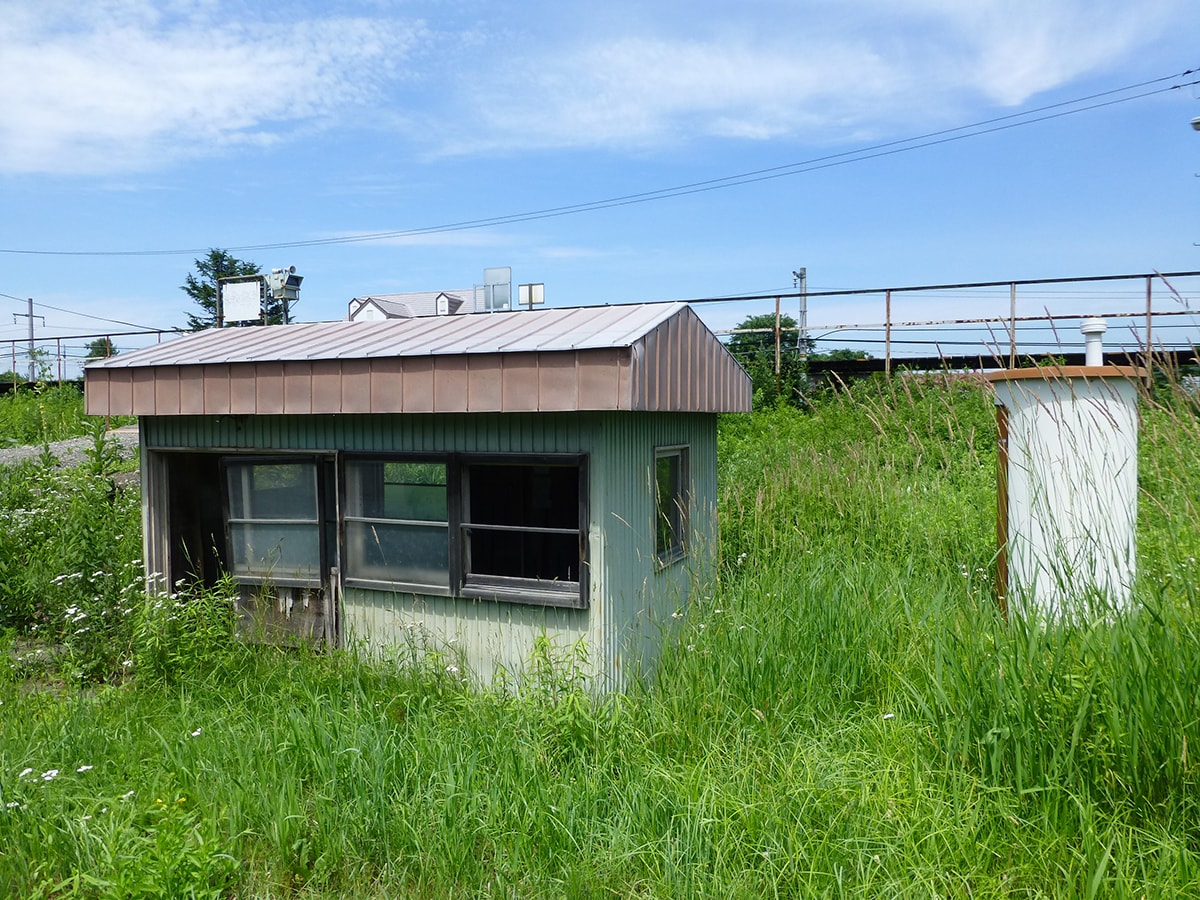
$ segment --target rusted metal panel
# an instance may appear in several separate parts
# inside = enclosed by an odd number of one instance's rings
[[[371,382],[371,362],[367,360],[343,360],[341,364],[341,412],[346,413],[370,413],[372,409]]]
[[[312,409],[313,413],[338,413],[342,411],[342,362],[335,360],[316,360],[311,363]]]
[[[466,355],[452,357],[438,357],[434,359],[433,380],[433,410],[440,412],[465,412],[468,407],[468,376]]]
[[[501,357],[494,355],[466,356],[467,368],[467,410],[471,412],[497,412],[503,410],[503,389],[502,380],[504,372]]]
[[[179,371],[180,401],[180,414],[185,415],[204,415],[204,382],[202,366],[193,366],[182,367]]]
[[[250,415],[257,412],[257,391],[255,366],[246,364],[238,364],[229,366],[230,412],[234,414]]]
[[[86,378],[84,384],[84,396],[85,412],[89,415],[111,415],[108,393],[110,372],[97,372],[94,376]]]
[[[506,412],[532,411],[538,409],[538,358],[536,354],[528,353],[517,353],[501,356],[502,402],[502,409]]]
[[[206,365],[202,367],[204,414],[209,415],[227,415],[230,411],[230,401],[231,391],[229,371],[229,367],[217,365]]]
[[[255,364],[257,410],[261,413],[268,413],[280,411],[284,408],[284,393],[283,366],[280,362],[271,361]]]
[[[575,354],[559,354],[538,354],[538,397],[537,408],[541,411],[561,411],[578,409],[578,394],[576,361]]]
[[[115,373],[110,377],[108,391],[110,408],[117,410],[132,409],[132,380],[131,373],[127,371],[120,373]]]
[[[306,415],[312,413],[312,366],[306,362],[285,362],[283,366],[283,413],[291,415]]]
[[[370,395],[371,411],[380,412],[398,412],[403,410],[406,387],[398,360],[370,360]]]
[[[578,409],[615,409],[628,408],[628,402],[623,404],[620,392],[620,358],[625,351],[616,347],[602,350],[581,351],[577,356],[578,396]]]
[[[181,414],[179,381],[180,371],[177,367],[165,370],[154,370],[155,414],[172,416]]]
[[[134,415],[142,415],[153,414],[155,407],[153,371],[134,369],[132,373],[132,406]]]
[[[407,413],[435,412],[434,401],[434,360],[430,357],[405,360],[403,370],[403,411]]]

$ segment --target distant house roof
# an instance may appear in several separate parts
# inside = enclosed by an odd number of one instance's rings
[[[351,321],[403,318],[438,315],[438,299],[445,297],[449,315],[473,311],[474,289],[465,290],[420,292],[374,295],[353,298],[349,303],[347,319]]]
[[[668,303],[330,323],[212,329],[90,364],[85,369],[86,408],[91,415],[185,415],[623,410],[722,412],[749,411],[751,403],[750,379],[726,349],[685,303]]]

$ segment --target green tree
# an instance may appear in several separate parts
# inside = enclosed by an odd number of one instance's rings
[[[101,337],[93,340],[86,345],[86,361],[108,358],[119,354],[109,337]]]
[[[839,348],[827,352],[813,353],[809,354],[809,360],[826,360],[830,361],[849,360],[858,360],[873,359],[872,355],[866,351],[846,348]]]
[[[212,248],[205,257],[193,260],[195,271],[188,274],[181,288],[200,309],[200,314],[187,312],[188,330],[197,331],[217,325],[217,283],[219,279],[260,274],[260,269],[257,264],[236,258],[224,250]],[[283,322],[283,305],[281,301],[269,300],[267,308],[267,324],[279,324]]]
[[[775,370],[775,314],[767,313],[747,317],[735,327],[738,332],[730,336],[726,346],[752,378],[755,408],[772,406],[781,399],[791,405],[801,405],[807,384],[802,350],[811,352],[813,345],[811,339],[798,340],[797,320],[788,315],[780,315],[780,370],[777,377]]]

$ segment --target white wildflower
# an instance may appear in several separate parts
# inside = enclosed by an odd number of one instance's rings
[[[24,778],[31,774],[34,770],[30,767],[28,767],[19,772],[18,778]]]
[[[78,773],[83,773],[92,770],[95,766],[86,764],[78,767],[76,771]]]
[[[49,769],[40,776],[43,781],[53,781],[59,774],[59,769]]]
[[[191,732],[191,737],[199,737],[202,733],[202,727],[198,727],[197,729]]]
[[[895,714],[890,712],[883,715],[883,720],[886,721],[893,719],[895,716]]]

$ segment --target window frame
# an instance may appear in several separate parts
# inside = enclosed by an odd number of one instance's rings
[[[452,523],[454,506],[458,495],[449,455],[432,454],[351,453],[343,455],[338,474],[339,518],[339,540],[342,551],[343,579],[346,586],[384,591],[423,594],[433,596],[453,596],[453,578],[456,535]],[[352,516],[347,513],[351,506],[349,493],[350,483],[347,468],[359,462],[376,463],[431,464],[444,466],[446,471],[447,517],[445,524],[447,532],[447,558],[446,583],[436,585],[423,582],[364,577],[353,574],[349,557],[350,551],[346,525],[350,522],[386,523],[418,526],[441,525],[438,521],[395,519],[384,517]]]
[[[458,516],[459,550],[457,575],[458,595],[463,597],[582,609],[589,606],[589,570],[588,537],[590,518],[588,464],[588,454],[485,454],[458,454],[459,467],[456,479],[460,494],[455,510]],[[577,472],[577,527],[573,529],[535,526],[506,526],[466,521],[468,498],[464,487],[471,467],[491,465],[575,468]],[[467,533],[472,529],[517,532],[525,534],[577,534],[580,571],[577,579],[560,581],[497,575],[470,571]]]
[[[372,590],[581,609],[589,607],[589,563],[590,485],[587,453],[419,453],[346,452],[339,467],[340,544],[343,550],[343,579],[347,586]],[[355,576],[349,561],[346,522],[375,517],[348,516],[350,482],[345,469],[358,461],[438,464],[446,467],[447,509],[447,577],[445,586]],[[551,466],[577,469],[578,481],[578,510],[575,528],[553,528],[536,526],[500,525],[469,521],[467,481],[472,467],[493,465],[524,467]],[[473,530],[485,530],[578,535],[579,579],[558,581],[470,572],[469,532]],[[403,523],[409,520],[383,520]]]
[[[671,566],[687,557],[690,540],[692,491],[689,452],[689,444],[674,444],[655,447],[650,479],[653,490],[652,537],[657,568],[661,570]],[[667,516],[667,522],[674,539],[669,546],[660,549],[659,540],[661,533],[660,528],[663,518],[658,468],[662,460],[678,459],[678,492],[672,494],[672,499],[679,498],[675,504],[676,515]]]
[[[253,585],[268,583],[283,587],[324,587],[326,577],[328,550],[325,526],[325,516],[322,505],[321,458],[314,454],[224,454],[219,461],[222,484],[222,519],[224,527],[229,573],[235,583]],[[229,479],[231,469],[269,465],[308,465],[313,477],[315,516],[312,520],[283,518],[234,517]],[[234,525],[261,524],[311,525],[317,533],[317,558],[313,567],[314,574],[309,577],[283,575],[270,571],[264,573],[235,571],[237,555],[234,546]]]

